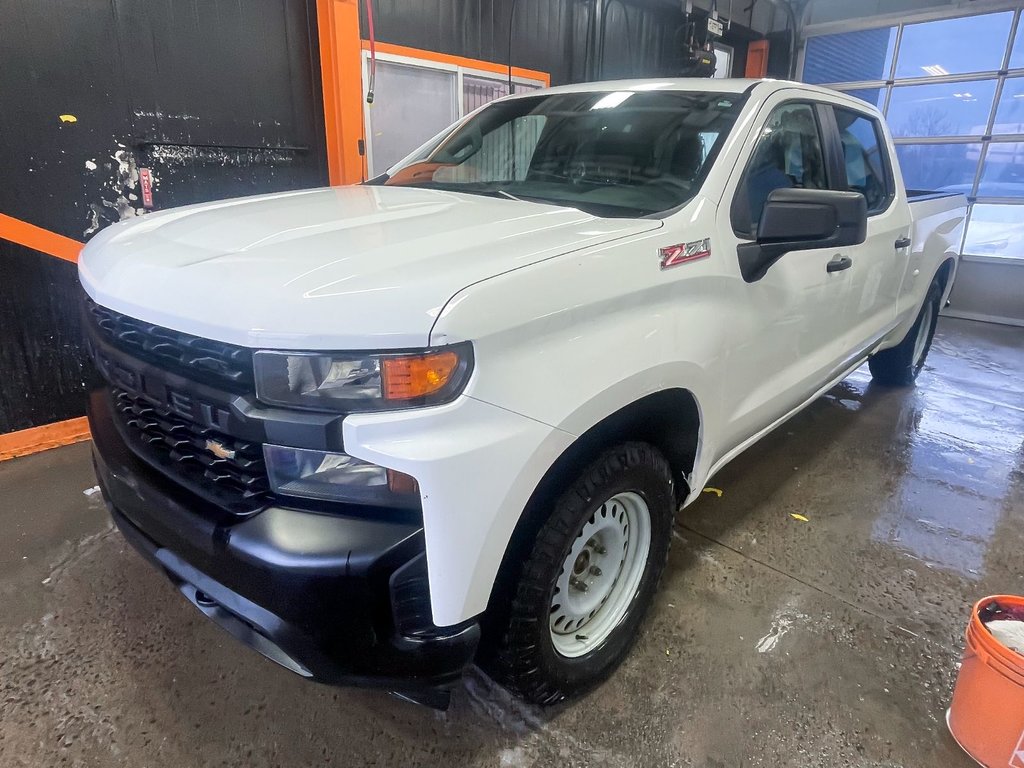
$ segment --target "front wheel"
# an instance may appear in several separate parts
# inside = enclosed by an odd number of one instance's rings
[[[560,497],[536,539],[513,593],[511,608],[490,670],[496,679],[527,700],[539,704],[550,704],[584,692],[606,678],[626,655],[655,592],[667,558],[675,507],[672,474],[666,459],[651,445],[630,441],[609,450],[595,462]]]
[[[942,285],[937,279],[930,286],[923,305],[917,319],[904,338],[897,346],[878,352],[869,359],[869,368],[874,380],[882,384],[893,386],[907,386],[913,384],[922,369],[931,346],[938,319],[942,293]]]

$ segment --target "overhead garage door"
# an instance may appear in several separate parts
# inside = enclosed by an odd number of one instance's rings
[[[803,80],[848,92],[884,110],[896,142],[901,166],[908,188],[961,191],[972,201],[964,246],[964,260],[954,293],[950,314],[1024,324],[1024,25],[1020,11],[1009,11],[920,21],[833,32],[808,36],[803,55]]]

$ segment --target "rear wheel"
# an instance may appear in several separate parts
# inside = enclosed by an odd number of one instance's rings
[[[608,451],[583,472],[558,500],[539,533],[513,591],[511,607],[488,669],[499,681],[532,703],[550,704],[583,692],[605,679],[626,655],[655,592],[667,558],[675,507],[672,476],[668,463],[652,445],[630,441]]]
[[[893,386],[907,386],[913,384],[923,367],[931,346],[938,319],[942,293],[942,284],[936,280],[930,286],[924,303],[916,321],[899,345],[875,354],[869,360],[869,366],[873,379],[882,384]]]

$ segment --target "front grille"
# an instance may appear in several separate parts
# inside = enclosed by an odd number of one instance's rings
[[[87,320],[99,334],[115,347],[128,354],[190,378],[217,386],[222,386],[234,392],[251,391],[254,387],[252,359],[252,350],[245,348],[194,336],[132,318],[101,306],[86,296],[85,303]]]
[[[201,496],[234,514],[248,514],[264,506],[270,492],[261,444],[228,436],[190,421],[171,411],[122,390],[113,388],[113,405],[129,444],[143,459]]]

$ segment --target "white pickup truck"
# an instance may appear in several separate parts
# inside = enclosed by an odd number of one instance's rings
[[[778,81],[651,79],[561,87],[500,100],[483,107],[368,184],[237,199],[165,211],[111,227],[92,240],[79,261],[88,348],[107,384],[91,395],[90,414],[100,486],[120,529],[197,607],[242,641],[299,674],[326,682],[378,686],[438,707],[474,660],[530,702],[549,703],[580,693],[607,676],[627,653],[664,569],[674,517],[728,461],[867,361],[877,381],[909,386],[921,369],[956,269],[966,204],[962,196],[907,194],[884,120],[873,106],[825,89]]]

